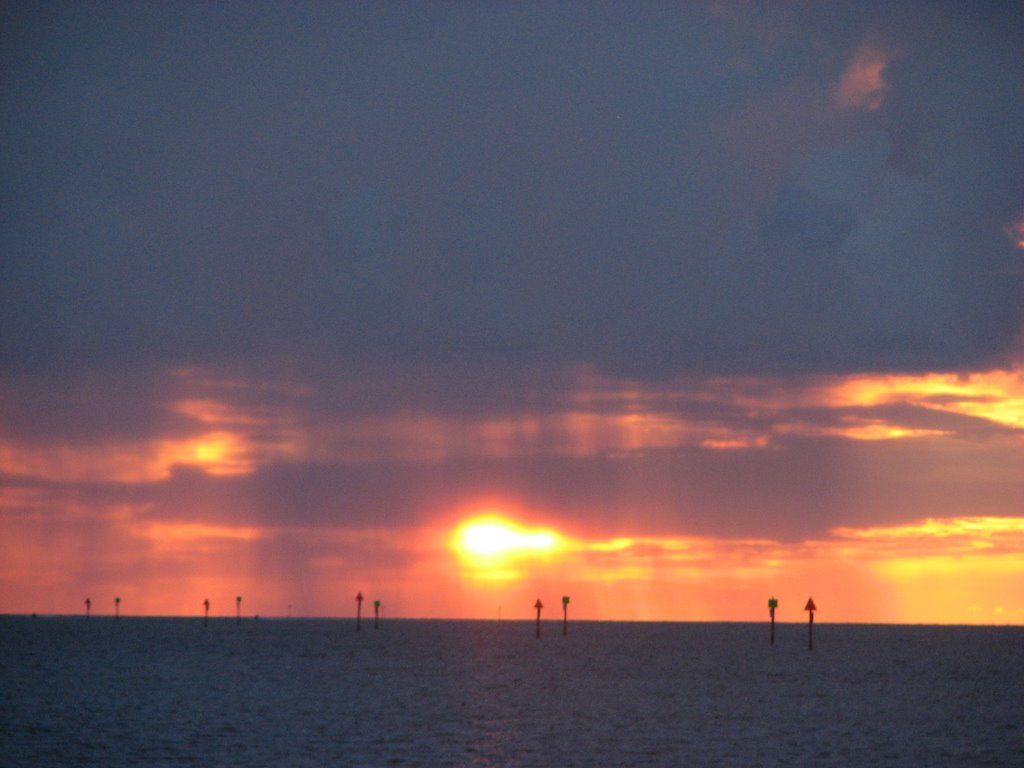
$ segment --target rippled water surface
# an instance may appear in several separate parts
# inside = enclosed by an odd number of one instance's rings
[[[790,766],[1024,766],[1024,628],[996,628],[815,625],[815,651],[808,652],[805,625],[779,625],[775,647],[769,646],[767,626],[741,624],[573,623],[565,638],[558,623],[545,624],[541,641],[526,622],[391,621],[355,632],[352,622],[327,620],[218,620],[205,627],[196,619],[0,617],[0,766],[225,766]]]

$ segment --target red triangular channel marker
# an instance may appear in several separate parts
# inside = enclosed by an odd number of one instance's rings
[[[538,610],[543,608],[543,605],[540,599],[538,598],[536,602],[534,607]]]
[[[804,611],[815,611],[816,607],[812,598],[809,598],[805,606]]]

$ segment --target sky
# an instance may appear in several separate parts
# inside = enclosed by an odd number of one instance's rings
[[[706,2],[688,3],[98,3],[6,2],[0,14],[0,613],[95,613],[157,615],[233,615],[239,595],[245,615],[352,616],[358,591],[393,617],[530,618],[538,596],[554,618],[566,594],[575,619],[762,621],[774,595],[780,621],[803,621],[808,596],[825,622],[1024,624],[1024,8],[1017,2]]]

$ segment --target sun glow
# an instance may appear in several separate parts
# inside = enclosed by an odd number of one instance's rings
[[[516,566],[526,560],[548,557],[566,546],[563,537],[551,530],[540,528],[527,528],[497,515],[484,515],[467,520],[457,528],[452,540],[452,547],[459,556],[464,566],[476,576],[494,580],[505,580],[517,578],[522,574]]]
[[[486,517],[472,519],[460,527],[456,539],[456,547],[461,552],[474,557],[499,557],[516,554],[546,552],[554,550],[560,544],[560,537],[552,531],[540,529],[528,530],[498,517]]]

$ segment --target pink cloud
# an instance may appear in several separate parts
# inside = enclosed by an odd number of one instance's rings
[[[845,109],[860,109],[875,111],[881,107],[885,99],[889,87],[884,78],[885,69],[889,61],[889,55],[880,48],[871,44],[864,44],[856,52],[853,59],[847,67],[833,92],[833,97],[837,105]]]

